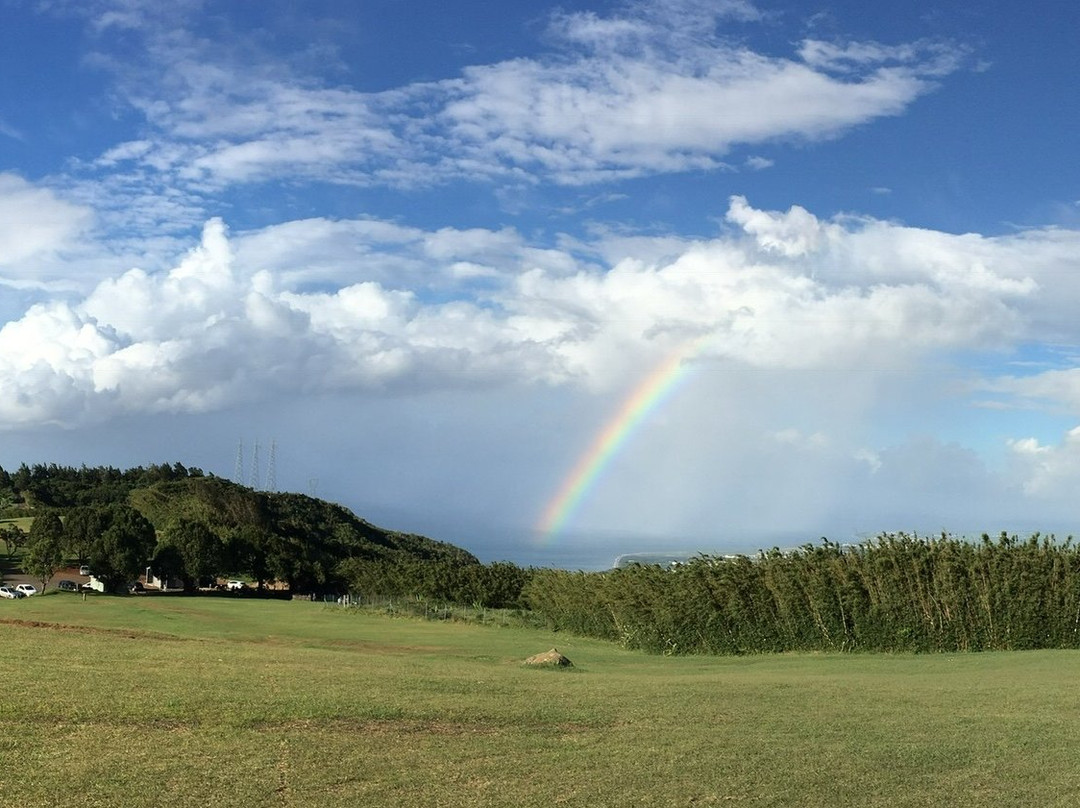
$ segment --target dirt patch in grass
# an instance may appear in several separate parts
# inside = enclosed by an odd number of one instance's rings
[[[369,735],[406,735],[423,734],[444,736],[495,735],[505,732],[506,727],[488,722],[456,722],[437,720],[405,719],[327,718],[306,718],[277,721],[261,721],[250,724],[249,728],[259,732],[272,733],[278,732],[307,733],[328,730],[337,733],[355,733]]]
[[[338,638],[314,642],[315,647],[349,649],[369,653],[376,653],[402,655],[447,653],[450,649],[445,646],[432,646],[382,643],[361,639],[343,639]]]
[[[43,629],[55,631],[95,635],[104,635],[128,639],[143,639],[185,641],[185,638],[163,633],[136,629],[96,627],[59,623],[46,621],[15,619],[0,619],[0,625],[8,625],[20,628]]]
[[[508,724],[489,721],[452,721],[435,719],[307,718],[281,721],[266,721],[248,725],[251,729],[261,732],[289,732],[304,733],[329,730],[333,732],[356,733],[375,736],[394,735],[425,735],[451,737],[480,736],[495,736],[522,731],[523,725],[519,722]],[[580,723],[565,722],[556,724],[540,723],[528,726],[530,733],[565,735],[595,732],[601,728]]]

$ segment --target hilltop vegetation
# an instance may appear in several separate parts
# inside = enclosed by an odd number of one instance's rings
[[[33,516],[35,526],[26,537],[16,525],[6,525],[3,532],[9,548],[25,544],[32,559],[48,555],[40,574],[60,564],[52,545],[58,544],[60,555],[90,564],[101,578],[118,589],[149,564],[157,574],[178,578],[189,588],[219,576],[244,576],[258,583],[280,581],[299,592],[344,591],[344,562],[375,562],[405,565],[424,562],[456,568],[481,565],[473,555],[451,544],[374,526],[342,506],[299,494],[257,491],[179,464],[120,470],[109,467],[22,466],[12,474],[0,468],[0,515],[10,518]],[[47,542],[51,554],[38,552]]]

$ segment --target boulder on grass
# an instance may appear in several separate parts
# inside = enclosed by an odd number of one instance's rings
[[[539,666],[564,667],[572,667],[573,663],[566,657],[559,652],[556,648],[553,648],[546,652],[534,655],[525,660],[525,664]]]

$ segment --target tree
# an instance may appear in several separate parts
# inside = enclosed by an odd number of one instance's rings
[[[265,582],[272,577],[269,561],[269,550],[274,537],[268,531],[254,524],[247,524],[229,534],[223,548],[225,561],[223,566],[230,574],[249,575],[256,581],[258,590],[262,590]]]
[[[4,541],[9,557],[13,555],[17,550],[25,544],[26,540],[26,535],[22,529],[16,524],[10,523],[0,527],[0,537]]]
[[[104,510],[108,523],[106,528],[91,544],[88,557],[97,577],[102,579],[112,591],[123,591],[127,582],[137,578],[141,568],[150,558],[156,545],[156,536],[153,526],[135,509],[126,505],[113,505]]]
[[[82,506],[71,509],[66,515],[63,526],[64,530],[63,542],[65,551],[76,558],[81,565],[87,560],[91,547],[95,539],[103,533],[108,524],[109,518],[108,509],[97,506]]]
[[[63,538],[64,530],[62,522],[56,512],[50,511],[35,518],[30,530],[27,545],[27,552],[23,562],[23,567],[26,572],[40,580],[42,590],[63,562]]]
[[[194,590],[201,579],[217,575],[222,569],[222,541],[204,522],[181,518],[171,523],[164,532],[155,558],[159,556],[169,565],[175,565],[175,560],[162,551],[166,548],[175,548],[180,565],[179,573],[184,580],[186,590]]]
[[[166,586],[168,582],[175,578],[184,579],[184,563],[180,551],[175,545],[164,543],[159,543],[152,558],[151,563],[153,574],[163,582],[162,587]]]

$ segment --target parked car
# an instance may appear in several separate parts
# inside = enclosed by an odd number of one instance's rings
[[[16,589],[9,586],[4,585],[0,587],[0,598],[11,599],[16,599],[24,597],[26,596]]]
[[[239,580],[228,580],[226,586],[229,591],[243,591],[246,587],[246,582]]]
[[[75,582],[70,580],[65,579],[58,582],[57,586],[60,591],[71,592],[77,592],[79,588]]]
[[[129,591],[132,593],[141,593],[145,592],[145,588],[143,584],[139,581],[134,581],[129,583]]]
[[[21,592],[24,596],[29,597],[37,594],[38,590],[34,585],[27,583],[20,583],[15,588],[17,592]]]
[[[84,565],[79,568],[79,576],[89,577],[91,574],[91,570],[89,566]]]

